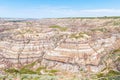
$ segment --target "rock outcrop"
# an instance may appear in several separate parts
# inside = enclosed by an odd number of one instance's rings
[[[30,21],[31,24],[27,25],[29,21],[19,22],[14,23],[14,30],[13,28],[9,28],[9,29],[3,31],[3,29],[1,30],[0,37],[1,41],[0,42],[0,66],[1,68],[6,67],[6,68],[11,67],[19,67],[25,64],[32,62],[36,60],[39,60],[41,66],[44,66],[51,69],[55,69],[64,70],[72,72],[78,72],[81,70],[97,72],[103,68],[103,66],[101,62],[102,57],[109,53],[112,50],[116,48],[116,46],[120,46],[119,45],[117,41],[120,41],[120,35],[119,31],[113,32],[109,26],[106,29],[105,27],[108,26],[104,24],[108,24],[111,25],[107,22],[117,21],[111,19],[101,20],[97,19],[93,20],[89,19],[75,19],[71,24],[71,19],[46,19],[44,20]],[[67,26],[67,31],[61,31],[58,29],[54,28],[50,28],[51,25],[59,25],[64,27]],[[6,22],[7,25],[12,24],[13,26],[13,22]],[[104,26],[104,27],[105,29],[98,27],[102,25]],[[81,34],[81,32],[87,33],[85,34]],[[19,25],[16,28],[15,25]],[[22,28],[21,25],[25,25]],[[93,21],[97,21],[95,22],[93,24]],[[2,26],[6,24],[2,23],[0,24],[4,24]],[[83,28],[85,29],[83,31],[82,27]],[[116,28],[113,29],[116,30]]]

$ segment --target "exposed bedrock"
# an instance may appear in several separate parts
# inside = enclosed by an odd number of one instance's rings
[[[110,51],[114,50],[114,49],[119,47],[120,43],[120,33],[118,32],[113,32],[113,33],[109,31],[104,33],[103,34],[104,30],[102,30],[103,32],[95,27],[95,30],[99,30],[94,32],[90,31],[89,26],[93,26],[96,24],[95,23],[94,21],[94,25],[91,23],[85,26],[88,26],[87,30],[89,30],[86,33],[86,29],[82,34],[80,30],[82,28],[84,28],[80,26],[83,24],[79,24],[80,28],[78,26],[78,32],[71,31],[73,27],[71,27],[66,31],[61,31],[57,29],[50,28],[48,25],[54,25],[51,23],[50,23],[46,25],[41,20],[40,26],[43,25],[48,27],[42,28],[44,27],[37,27],[40,25],[36,23],[32,24],[35,25],[39,25],[35,27],[23,27],[15,28],[12,30],[5,31],[1,32],[0,37],[1,37],[0,46],[0,68],[17,67],[19,67],[34,61],[38,60],[40,64],[36,65],[36,67],[40,66],[44,66],[51,69],[55,69],[68,71],[73,72],[78,72],[82,70],[86,71],[90,71],[97,72],[101,70],[104,67],[101,61],[105,55],[110,53]],[[69,26],[69,25],[73,26],[72,25],[71,23],[64,23],[64,21],[63,20],[63,26],[65,25]],[[55,24],[62,24],[62,21],[59,21],[58,19]],[[102,23],[98,25],[101,25],[106,22],[100,22]],[[77,24],[80,23],[76,21],[75,23]],[[52,20],[49,22],[53,22]],[[57,22],[61,22],[59,23],[57,23]],[[83,23],[85,22],[84,20]],[[72,38],[71,36],[72,34]]]

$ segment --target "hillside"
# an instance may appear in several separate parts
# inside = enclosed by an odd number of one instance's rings
[[[97,76],[94,78],[107,77],[111,77],[106,75],[111,71],[118,72],[120,75],[120,18],[66,18],[56,19],[52,18],[54,19],[34,19],[16,20],[0,19],[0,69],[1,75],[6,75],[5,69],[6,71],[7,69],[9,74],[9,69],[13,69],[20,70],[24,68],[28,65],[33,63],[35,64],[30,67],[26,67],[33,71],[34,71],[41,67],[44,67],[45,69],[38,70],[37,74],[41,74],[41,75],[45,73],[47,74],[46,70],[53,70],[54,76],[58,76],[61,75],[70,77],[75,77],[79,78],[75,80],[79,80],[84,77],[90,79],[92,74],[92,76],[98,74],[98,75],[102,74],[102,76]],[[25,71],[27,75],[28,73],[27,72]],[[62,80],[66,80],[64,79],[59,79]],[[13,72],[10,73],[14,73],[14,70]],[[114,78],[114,73],[113,76]]]

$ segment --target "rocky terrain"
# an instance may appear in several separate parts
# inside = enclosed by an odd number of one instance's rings
[[[62,19],[50,19],[30,20],[14,20],[0,19],[0,68],[2,69],[6,69],[16,67],[14,68],[19,68],[27,64],[37,61],[37,65],[34,66],[34,69],[40,67],[38,66],[43,66],[47,68],[48,69],[54,69],[62,71],[64,71],[72,73],[80,73],[80,71],[92,72],[96,73],[100,71],[105,67],[104,62],[104,57],[108,55],[115,50],[119,50],[115,53],[114,54],[119,54],[120,48],[120,18],[105,18],[107,19],[101,18],[92,18],[94,19],[86,18],[64,18]],[[118,71],[120,71],[120,65],[117,61],[117,65],[113,65],[114,69]],[[120,57],[120,55],[118,55],[117,58]],[[109,63],[112,60],[108,60]]]

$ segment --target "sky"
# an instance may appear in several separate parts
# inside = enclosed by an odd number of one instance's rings
[[[90,17],[107,16],[120,16],[120,0],[0,0],[0,17],[17,18],[54,18],[71,17]]]

